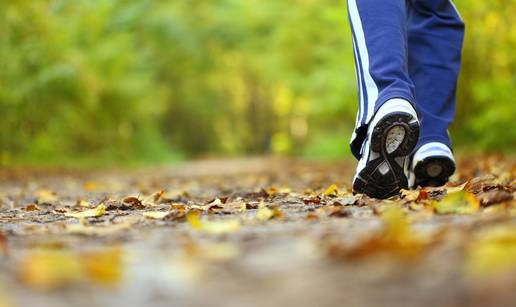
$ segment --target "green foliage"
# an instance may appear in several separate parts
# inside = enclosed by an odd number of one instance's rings
[[[0,2],[0,164],[69,164],[102,162],[124,164],[139,161],[166,161],[179,155],[276,153],[331,157],[347,152],[347,140],[354,122],[356,106],[355,76],[345,4],[337,0],[314,1],[228,0],[167,1],[149,0],[98,0],[84,1],[62,0],[19,0]],[[511,128],[516,113],[511,105],[515,82],[516,60],[512,55],[516,42],[516,30],[511,25],[512,16],[516,15],[516,4],[505,1],[474,2],[464,0],[456,2],[467,24],[467,31],[456,124],[451,128],[457,143],[463,146],[515,150],[516,130]]]

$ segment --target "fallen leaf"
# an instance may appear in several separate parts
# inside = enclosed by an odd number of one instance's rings
[[[87,191],[91,191],[99,189],[105,186],[105,184],[103,183],[96,182],[90,181],[88,181],[83,184],[83,189]]]
[[[417,200],[416,198],[416,202],[422,201],[423,200],[427,200],[429,196],[429,194],[427,190],[423,189],[419,191],[419,194]]]
[[[204,221],[200,219],[200,212],[189,212],[186,216],[187,220],[193,229],[199,230],[206,233],[217,235],[231,233],[238,231],[240,228],[240,224],[239,220],[235,219],[227,219],[216,221]]]
[[[354,259],[372,255],[382,252],[386,252],[404,258],[413,258],[419,255],[425,246],[429,245],[435,238],[432,240],[415,235],[411,230],[404,213],[399,209],[395,207],[391,207],[382,212],[383,230],[367,238],[352,246],[348,246],[341,244],[330,244],[328,251],[330,255],[335,258]]]
[[[171,212],[167,211],[152,211],[148,212],[144,212],[143,215],[145,217],[151,219],[156,219],[161,220],[171,214]]]
[[[81,254],[80,259],[82,267],[87,279],[96,284],[109,287],[115,286],[121,280],[122,272],[121,262],[122,254],[118,248],[108,248],[110,249],[92,251]]]
[[[24,210],[29,212],[32,211],[37,211],[42,210],[35,204],[28,204],[24,209]]]
[[[461,190],[453,193],[448,194],[440,201],[435,201],[432,205],[435,210],[438,214],[472,214],[478,211],[480,206],[479,202],[472,193]]]
[[[216,199],[206,205],[204,209],[208,210],[221,209],[223,208],[225,202],[223,202],[220,198],[216,198]]]
[[[352,211],[350,208],[346,207],[337,206],[333,206],[333,207],[329,209],[331,210],[329,214],[330,217],[337,217],[341,218],[348,217],[352,216]]]
[[[77,202],[77,206],[79,206],[85,208],[89,208],[90,205],[89,202],[88,202],[84,200],[80,200]]]
[[[129,205],[137,209],[144,209],[145,207],[145,206],[140,199],[136,197],[131,196],[129,197],[124,198],[122,202],[127,205]]]
[[[316,214],[312,212],[310,212],[305,215],[304,219],[308,221],[317,221],[319,220],[319,216]]]
[[[258,220],[265,221],[270,219],[273,217],[274,213],[272,210],[266,207],[262,207],[257,210],[256,217]]]
[[[409,201],[415,201],[418,199],[420,192],[420,190],[411,190],[401,189],[400,192],[401,198],[406,200]]]
[[[496,190],[491,190],[487,192],[479,193],[478,198],[482,206],[489,206],[491,205],[500,203],[510,201],[513,199],[513,195],[510,193],[506,191],[502,190],[498,190],[494,189]]]
[[[120,280],[121,274],[121,254],[119,250],[110,248],[110,249],[86,252],[79,254],[63,250],[44,250],[33,253],[25,257],[19,265],[18,277],[27,286],[37,290],[48,291],[66,287],[81,282],[90,282],[96,285],[105,286],[113,286]]]
[[[34,192],[34,196],[38,199],[38,201],[40,204],[45,203],[52,203],[56,201],[57,201],[57,197],[55,193],[53,191],[46,189],[39,189]]]
[[[473,276],[479,276],[492,275],[512,270],[516,270],[516,226],[512,225],[502,225],[491,227],[480,231],[474,235],[468,248],[467,259],[465,268],[468,275]]]
[[[5,289],[5,285],[4,287],[0,282],[0,307],[13,307],[15,306],[12,302],[11,298],[7,296],[7,295],[3,289]]]
[[[75,213],[65,213],[64,215],[68,217],[81,218],[95,217],[99,217],[105,214],[106,209],[103,203],[101,204],[95,208]]]
[[[7,249],[7,238],[5,234],[1,232],[0,233],[0,252],[2,253],[6,253]]]
[[[18,273],[19,278],[25,285],[38,290],[48,291],[63,287],[81,280],[82,276],[82,270],[81,265],[77,258],[70,252],[58,251],[40,251],[32,254],[23,259],[19,266],[20,270]]]
[[[468,182],[466,182],[460,185],[454,186],[449,183],[449,185],[445,186],[447,194],[449,195],[450,194],[463,191],[466,186],[467,186]]]
[[[337,185],[333,184],[327,188],[323,194],[323,195],[328,196],[336,196],[338,192],[338,188]]]
[[[283,217],[283,212],[277,207],[269,208],[262,202],[258,205],[258,209],[255,216],[258,220],[262,221],[266,221],[273,218],[277,218],[279,219]]]
[[[156,203],[158,203],[164,194],[166,192],[163,190],[161,190],[157,192],[153,195],[153,201]]]

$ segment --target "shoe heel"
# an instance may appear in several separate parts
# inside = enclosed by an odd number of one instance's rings
[[[414,169],[414,172],[416,180],[415,185],[424,187],[427,186],[441,186],[445,184],[448,180],[451,175],[455,172],[455,163],[449,158],[445,156],[432,156],[426,158],[418,163],[417,164]],[[440,172],[433,174],[429,171],[432,166],[439,166]]]
[[[406,156],[410,154],[416,145],[419,137],[419,125],[417,121],[415,121],[412,115],[404,112],[398,112],[387,115],[378,122],[373,130],[371,138],[371,149],[375,152],[381,152],[385,150],[386,154],[390,157]],[[388,145],[389,134],[393,131],[394,128],[399,132],[403,131],[403,140],[396,140],[399,144],[393,149],[389,150]]]

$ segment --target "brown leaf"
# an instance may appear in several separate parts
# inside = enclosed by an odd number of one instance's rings
[[[313,212],[310,212],[305,215],[304,219],[308,221],[315,221],[319,220],[319,219],[318,215]]]
[[[157,192],[153,195],[153,201],[156,203],[158,203],[164,194],[166,192],[163,190],[161,190]]]
[[[321,198],[318,196],[312,196],[314,197],[304,198],[303,199],[304,204],[308,205],[310,204],[314,204],[318,205],[321,204]]]
[[[338,218],[348,217],[352,216],[352,212],[350,208],[337,206],[334,206],[333,209],[329,215],[331,217],[340,217]]]
[[[423,189],[419,191],[419,194],[417,200],[416,198],[416,202],[422,201],[423,200],[427,200],[429,196],[429,194],[427,190]]]
[[[2,253],[6,253],[7,249],[7,237],[4,233],[0,232],[0,252]]]
[[[482,206],[489,206],[491,205],[500,203],[510,201],[513,199],[513,195],[510,193],[504,190],[489,190],[491,191],[481,193],[477,196]]]
[[[36,204],[30,203],[32,204],[29,204],[23,209],[28,212],[33,211],[37,211],[41,210]]]
[[[141,201],[139,198],[131,196],[124,198],[123,201],[124,204],[129,205],[137,209],[144,209],[145,207],[145,206]]]

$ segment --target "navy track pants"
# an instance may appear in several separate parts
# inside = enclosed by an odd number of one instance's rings
[[[404,98],[416,108],[420,122],[420,138],[415,150],[428,142],[439,142],[451,147],[451,143],[447,130],[454,117],[456,85],[459,71],[464,30],[464,23],[451,0],[347,0],[348,12],[352,33],[359,102],[355,128],[351,141],[351,150],[356,157],[361,158],[360,149],[366,136],[367,126],[374,114],[383,103],[392,98]]]

